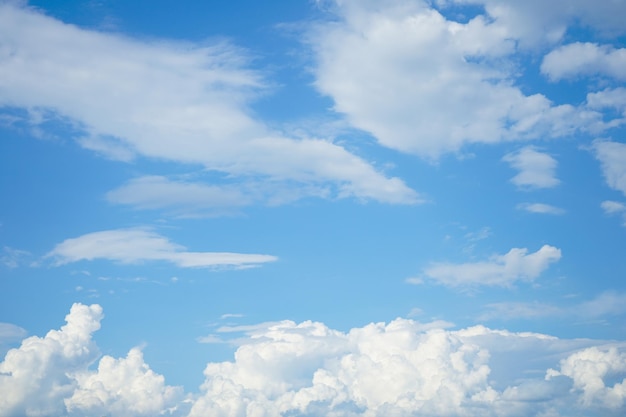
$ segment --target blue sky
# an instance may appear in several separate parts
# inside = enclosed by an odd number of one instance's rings
[[[626,3],[589,1],[408,0],[249,1],[102,1],[0,1],[0,327],[0,417],[19,416],[490,416],[621,416],[626,410],[626,255]]]

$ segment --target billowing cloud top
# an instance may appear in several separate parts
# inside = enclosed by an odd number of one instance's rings
[[[168,415],[195,417],[208,415],[229,417],[305,415],[310,416],[486,416],[550,415],[557,406],[565,415],[580,416],[599,412],[617,416],[624,404],[626,380],[611,378],[626,373],[626,346],[583,340],[568,340],[535,333],[514,333],[477,326],[459,330],[446,330],[435,323],[429,325],[399,318],[389,323],[374,323],[343,333],[316,322],[295,323],[288,320],[257,327],[240,342],[233,362],[209,363],[204,371],[205,379],[198,393],[185,394],[181,388],[166,385],[164,377],[154,372],[145,362],[140,348],[132,348],[125,358],[101,357],[96,368],[90,366],[99,354],[91,336],[100,326],[103,310],[97,305],[75,304],[66,318],[67,324],[43,337],[34,336],[24,340],[20,347],[10,350],[0,365],[0,415],[4,417],[25,416],[98,416],[105,414],[114,417]]]

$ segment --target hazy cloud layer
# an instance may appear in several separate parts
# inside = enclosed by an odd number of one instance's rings
[[[447,330],[435,324],[422,324],[413,320],[397,319],[389,323],[374,323],[342,333],[317,322],[296,323],[287,321],[251,327],[242,339],[232,362],[209,363],[204,371],[205,380],[197,393],[184,393],[180,387],[167,386],[164,377],[152,371],[138,348],[132,348],[125,358],[101,357],[96,368],[89,367],[100,356],[91,336],[100,326],[102,308],[75,304],[66,318],[67,325],[44,336],[25,339],[20,347],[10,350],[0,365],[0,387],[5,395],[0,398],[0,415],[4,417],[31,416],[73,416],[96,417],[104,414],[114,417],[168,415],[179,416],[337,416],[495,416],[555,415],[594,415],[617,416],[623,413],[626,394],[626,345],[581,339],[569,340],[536,333],[517,333],[477,326],[456,330]]]
[[[68,239],[57,245],[45,257],[53,259],[56,266],[84,260],[105,259],[126,264],[138,263],[148,261],[166,261],[183,268],[210,267],[234,267],[239,268],[255,266],[268,262],[272,262],[278,260],[275,256],[260,254],[247,254],[227,252],[189,252],[182,246],[171,242],[166,238],[150,230],[144,229],[118,229],[89,233],[76,238]]]

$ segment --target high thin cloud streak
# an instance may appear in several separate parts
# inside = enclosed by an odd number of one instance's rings
[[[600,412],[606,416],[619,416],[625,400],[626,345],[581,339],[569,340],[536,333],[515,333],[478,326],[453,331],[405,319],[397,319],[389,323],[374,323],[345,332],[334,330],[318,322],[297,323],[286,321],[255,328],[253,334],[243,338],[232,362],[209,363],[204,370],[205,380],[196,393],[185,393],[182,388],[167,385],[163,376],[155,373],[145,361],[139,348],[131,348],[126,357],[101,356],[91,336],[99,329],[103,315],[101,306],[74,304],[60,330],[52,330],[43,337],[33,336],[23,340],[21,346],[10,350],[0,365],[0,415],[4,417],[30,416],[71,416],[96,417],[104,414],[114,417],[167,415],[192,417],[209,415],[226,417],[300,415],[312,416],[389,416],[407,417],[416,415],[495,416],[553,415],[556,409],[569,416],[584,416]]]
[[[242,181],[274,181],[296,189],[327,187],[335,197],[354,197],[392,203],[411,204],[419,201],[418,194],[397,178],[388,178],[369,163],[326,138],[291,139],[254,118],[248,106],[266,87],[260,74],[246,68],[248,60],[242,51],[227,43],[207,45],[136,41],[117,35],[86,30],[60,22],[30,9],[3,3],[0,7],[0,36],[2,49],[11,52],[0,57],[0,106],[27,109],[26,121],[35,127],[49,120],[61,121],[72,126],[79,144],[114,159],[128,161],[138,156],[162,159],[204,168],[238,177]],[[174,183],[178,193],[190,192],[189,187]],[[226,198],[225,205],[233,196],[214,195]],[[141,207],[147,203],[139,199],[136,204]]]
[[[126,264],[138,263],[146,261],[164,261],[172,263],[180,267],[234,267],[241,268],[259,265],[278,260],[275,256],[260,254],[248,254],[224,252],[189,252],[182,246],[172,243],[166,238],[152,231],[143,229],[118,229],[89,233],[76,238],[68,239],[57,245],[46,257],[53,259],[56,266],[86,260],[105,259]]]
[[[548,204],[542,203],[522,203],[517,206],[518,210],[519,209],[527,211],[533,213],[541,214],[545,214],[560,215],[566,212],[562,209]]]
[[[488,261],[456,264],[452,263],[435,263],[424,269],[422,274],[423,278],[411,278],[407,280],[409,283],[422,284],[425,278],[446,286],[455,287],[490,286],[497,286],[508,287],[519,281],[526,282],[532,282],[537,278],[548,268],[550,264],[558,261],[561,257],[561,250],[549,245],[545,245],[537,251],[529,254],[527,248],[514,248],[504,255],[494,255]]]

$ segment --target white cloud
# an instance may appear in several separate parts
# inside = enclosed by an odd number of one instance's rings
[[[97,358],[98,354],[97,348],[91,338],[91,334],[99,328],[103,310],[97,305],[89,307],[83,305],[75,304],[66,318],[66,324],[59,330],[52,330],[43,338],[33,336],[24,340],[19,348],[10,350],[0,364],[0,390],[3,394],[0,398],[0,416],[10,416],[63,415],[63,399],[71,394],[75,386],[68,374],[87,366]]]
[[[506,32],[510,38],[519,39],[522,47],[534,47],[544,44],[552,44],[563,39],[569,25],[575,23],[581,23],[585,26],[608,37],[626,33],[626,25],[621,17],[626,13],[626,5],[620,1],[598,2],[594,0],[570,0],[565,4],[558,2],[547,3],[541,0],[512,1],[492,0],[442,0],[441,3],[449,3],[483,5],[487,11]]]
[[[213,185],[197,182],[174,181],[162,176],[143,176],[131,180],[122,186],[107,193],[107,200],[112,203],[130,205],[138,209],[170,209],[181,214],[198,214],[215,212],[225,208],[234,208],[248,205],[253,202],[252,196],[244,193],[236,187],[232,186]]]
[[[612,108],[626,113],[626,88],[622,87],[616,88],[609,88],[593,93],[589,93],[587,96],[587,104],[589,108],[598,109]],[[622,119],[618,123],[624,123]]]
[[[201,44],[139,41],[113,34],[85,30],[65,24],[29,9],[5,3],[0,6],[0,31],[2,48],[10,52],[0,58],[0,105],[29,109],[37,117],[62,119],[76,131],[82,146],[113,158],[127,161],[139,156],[203,166],[209,170],[221,172],[249,181],[258,176],[272,181],[295,182],[305,187],[311,185],[316,197],[318,188],[324,186],[333,190],[333,196],[362,198],[392,203],[413,204],[419,201],[418,194],[397,178],[389,178],[365,161],[330,140],[310,138],[296,140],[284,136],[254,118],[248,106],[265,88],[260,74],[247,69],[248,60],[242,51],[227,43]],[[137,205],[155,204],[153,200],[137,201]],[[30,122],[37,126],[40,120],[32,116]]]
[[[623,224],[626,228],[626,204],[619,202],[607,200],[601,203],[601,206],[605,213],[609,215],[617,215],[621,214],[623,222]]]
[[[70,414],[93,415],[109,415],[131,417],[139,415],[150,416],[163,414],[169,407],[173,407],[182,397],[183,392],[180,387],[165,386],[164,376],[155,373],[144,361],[142,350],[133,347],[128,353],[127,357],[116,359],[107,355],[101,358],[96,371],[85,370],[74,375],[77,385],[71,397],[63,399],[65,406]]]
[[[608,45],[600,45],[593,43],[584,43],[578,42],[559,47],[545,56],[541,65],[541,72],[547,75],[551,80],[556,81],[566,78],[572,78],[583,75],[605,75],[620,80],[626,80],[626,49],[615,49]]]
[[[585,406],[597,404],[610,409],[621,409],[626,399],[626,377],[620,382],[615,382],[613,386],[607,386],[605,379],[611,375],[626,375],[626,352],[621,352],[614,346],[606,348],[591,347],[575,353],[562,360],[560,364],[560,371],[550,369],[547,374],[547,380],[563,374],[573,380],[574,388],[582,392],[581,404]]]
[[[423,277],[434,281],[440,284],[452,287],[479,286],[497,286],[508,287],[519,281],[532,282],[542,274],[550,265],[561,258],[561,250],[549,245],[544,245],[538,251],[528,254],[528,248],[514,248],[504,255],[492,255],[488,261],[456,264],[452,263],[435,263],[424,269],[422,273]]]
[[[614,201],[606,200],[601,203],[601,206],[604,211],[608,214],[612,214],[619,213],[626,211],[626,205],[623,203]]]
[[[609,187],[619,191],[626,195],[626,144],[617,142],[596,140],[593,144],[593,148],[595,152],[596,157],[600,162],[603,174]]]
[[[525,147],[515,152],[504,155],[503,160],[511,165],[512,168],[521,171],[511,179],[512,183],[519,187],[526,188],[549,188],[557,186],[560,182],[555,176],[555,171],[557,166],[557,162],[554,158],[547,154],[536,150],[532,147]]]
[[[246,254],[226,252],[187,252],[184,247],[171,242],[166,238],[152,231],[144,229],[118,229],[89,233],[76,238],[68,239],[57,245],[45,257],[54,259],[56,266],[85,260],[104,259],[127,264],[148,261],[166,261],[181,267],[234,267],[241,268],[254,266],[278,260],[275,256],[259,254]]]
[[[343,114],[353,126],[371,133],[382,145],[402,151],[434,158],[445,152],[456,151],[467,143],[495,143],[506,140],[566,136],[580,129],[585,130],[602,118],[599,113],[569,105],[553,105],[545,96],[538,94],[526,96],[515,84],[517,68],[508,58],[517,51],[516,42],[534,33],[545,34],[544,28],[525,31],[513,15],[519,9],[526,9],[519,2],[514,5],[488,2],[488,16],[478,16],[466,23],[451,21],[422,1],[387,1],[383,3],[347,0],[337,2],[338,20],[317,26],[310,36],[310,42],[316,53],[316,85],[319,90],[333,99],[335,111]],[[543,18],[545,5],[536,4],[527,12],[528,21]]]
[[[560,215],[566,212],[562,209],[552,205],[541,203],[522,203],[518,205],[517,204],[517,208],[533,213],[543,214],[547,214]]]
[[[67,323],[58,330],[52,330],[43,337],[32,336],[24,340],[19,348],[11,349],[0,364],[0,414],[4,417],[33,416],[94,416],[109,415],[113,417],[152,416],[165,413],[168,407],[174,407],[181,400],[182,392],[179,388],[165,386],[163,376],[156,374],[145,364],[140,350],[132,348],[126,358],[114,359],[108,356],[102,357],[97,370],[92,371],[88,369],[100,354],[92,338],[92,334],[100,328],[100,321],[103,317],[101,307],[97,305],[88,306],[75,303],[66,317]]]
[[[0,365],[0,387],[4,395],[0,399],[0,413],[3,417],[66,416],[98,417],[105,414],[114,417],[165,415],[180,416],[275,416],[296,415],[346,417],[444,415],[469,417],[543,415],[555,410],[561,415],[611,415],[623,411],[624,382],[607,383],[613,374],[626,371],[626,346],[581,339],[569,340],[536,333],[517,333],[478,326],[457,330],[446,330],[447,324],[423,323],[399,318],[388,323],[373,323],[344,332],[331,329],[322,323],[281,321],[237,329],[246,333],[232,361],[208,363],[204,372],[206,378],[198,393],[186,394],[180,388],[167,385],[163,376],[155,373],[144,360],[141,350],[133,347],[125,358],[102,357],[94,370],[89,366],[99,356],[91,335],[100,327],[102,308],[75,304],[66,318],[67,324],[59,330],[52,330],[44,337],[29,337],[18,348],[10,350]]]

